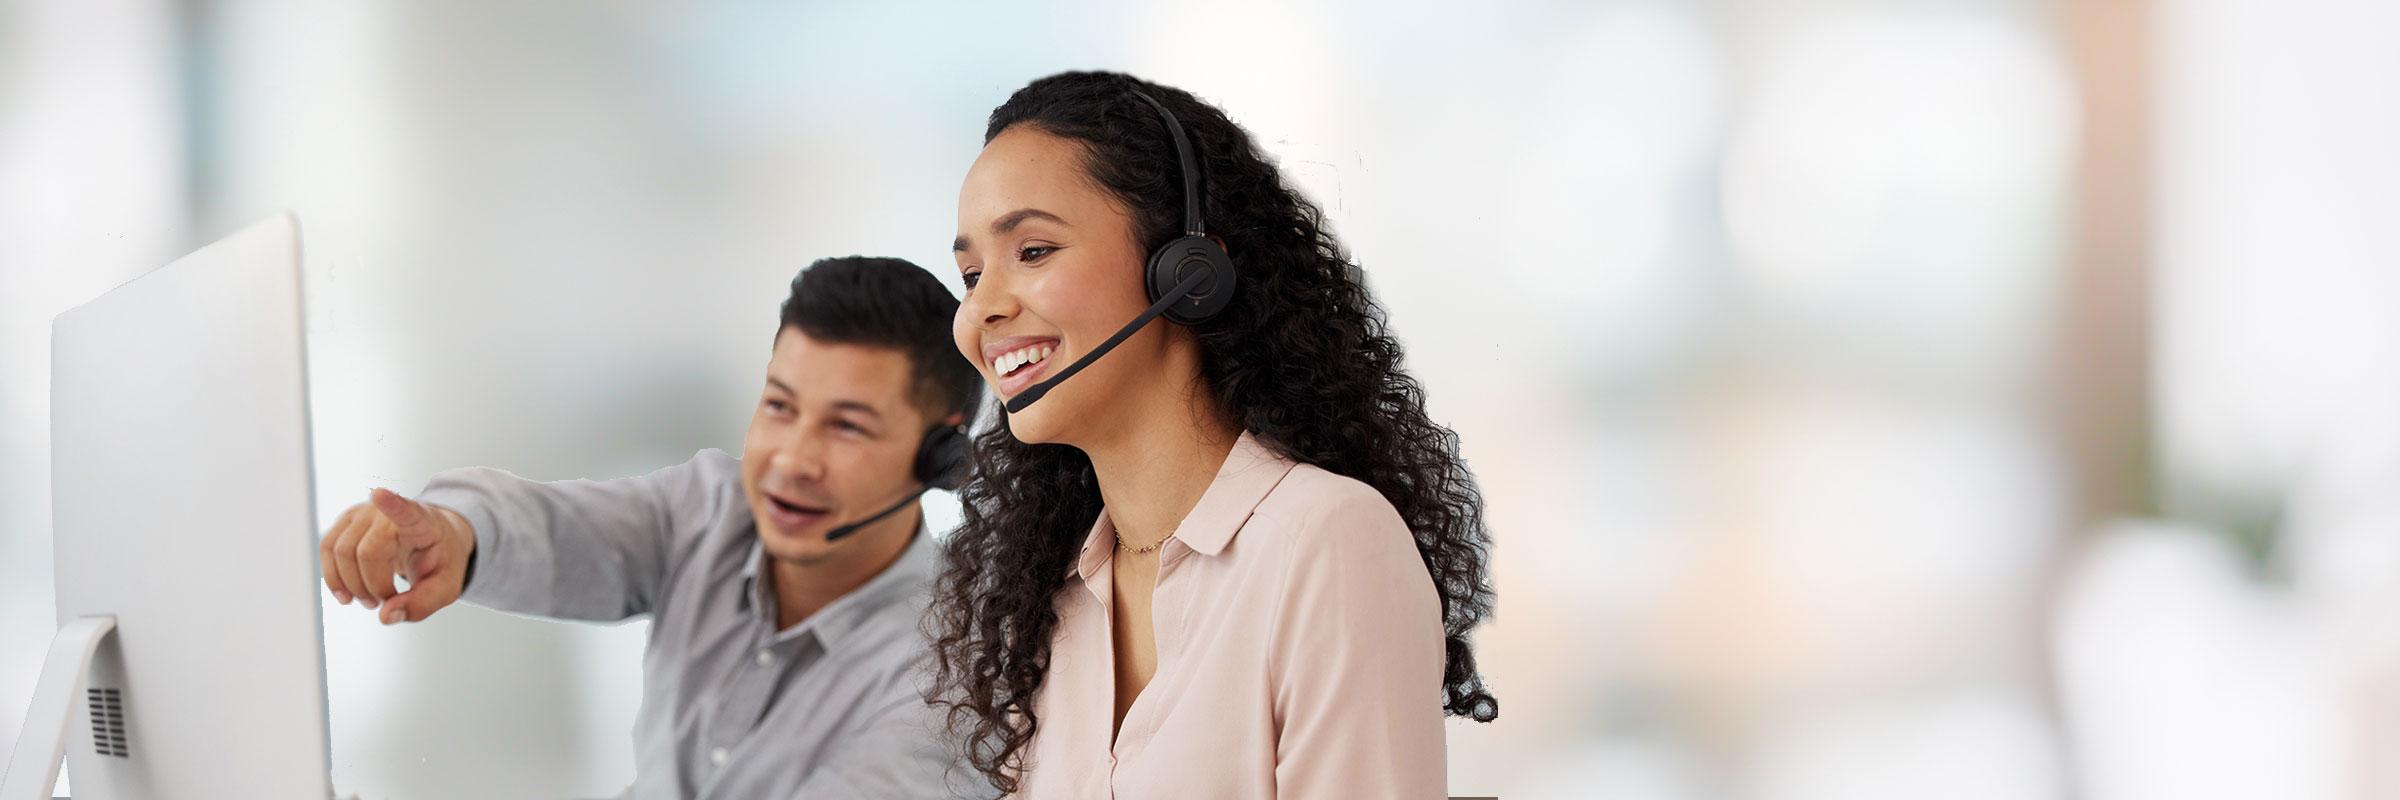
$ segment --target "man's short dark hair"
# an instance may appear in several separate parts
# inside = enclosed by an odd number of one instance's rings
[[[778,336],[784,328],[794,328],[811,338],[826,342],[887,347],[901,350],[912,364],[912,399],[940,420],[952,412],[971,412],[982,391],[982,379],[974,366],[957,352],[949,331],[960,303],[933,274],[901,258],[851,256],[821,259],[797,274],[782,308]]]

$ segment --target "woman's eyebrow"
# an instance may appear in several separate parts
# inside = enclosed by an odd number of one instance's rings
[[[1066,221],[1054,214],[1037,208],[1022,208],[1003,215],[992,222],[991,229],[996,236],[1006,234],[1028,219],[1039,219],[1070,227]]]
[[[1062,218],[1052,213],[1036,208],[1029,207],[1015,210],[1002,215],[993,221],[990,227],[995,236],[1004,235],[1029,219],[1037,219],[1047,221],[1065,227],[1073,227]],[[953,253],[964,253],[968,248],[968,238],[963,233],[953,240]]]

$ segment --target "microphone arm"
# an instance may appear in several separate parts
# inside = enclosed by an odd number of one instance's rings
[[[826,538],[828,542],[839,540],[855,533],[867,526],[872,524],[901,510],[914,502],[933,487],[928,485],[915,490],[893,505],[863,520],[838,527],[827,533]]]

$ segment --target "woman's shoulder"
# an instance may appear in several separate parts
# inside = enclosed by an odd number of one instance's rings
[[[1356,553],[1391,547],[1414,549],[1414,539],[1399,512],[1380,492],[1365,482],[1305,463],[1298,463],[1259,504],[1243,534],[1246,539],[1256,532],[1277,540],[1297,553]]]

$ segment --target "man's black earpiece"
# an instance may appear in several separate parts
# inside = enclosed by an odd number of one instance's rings
[[[956,490],[964,482],[971,450],[971,440],[964,425],[957,426],[941,425],[929,431],[921,442],[915,461],[915,475],[918,482],[927,486],[947,490]]]
[[[827,541],[837,541],[907,507],[931,489],[956,490],[964,481],[972,443],[965,426],[938,425],[928,431],[922,439],[914,459],[914,475],[920,487],[889,507],[865,519],[837,527],[826,534]]]

